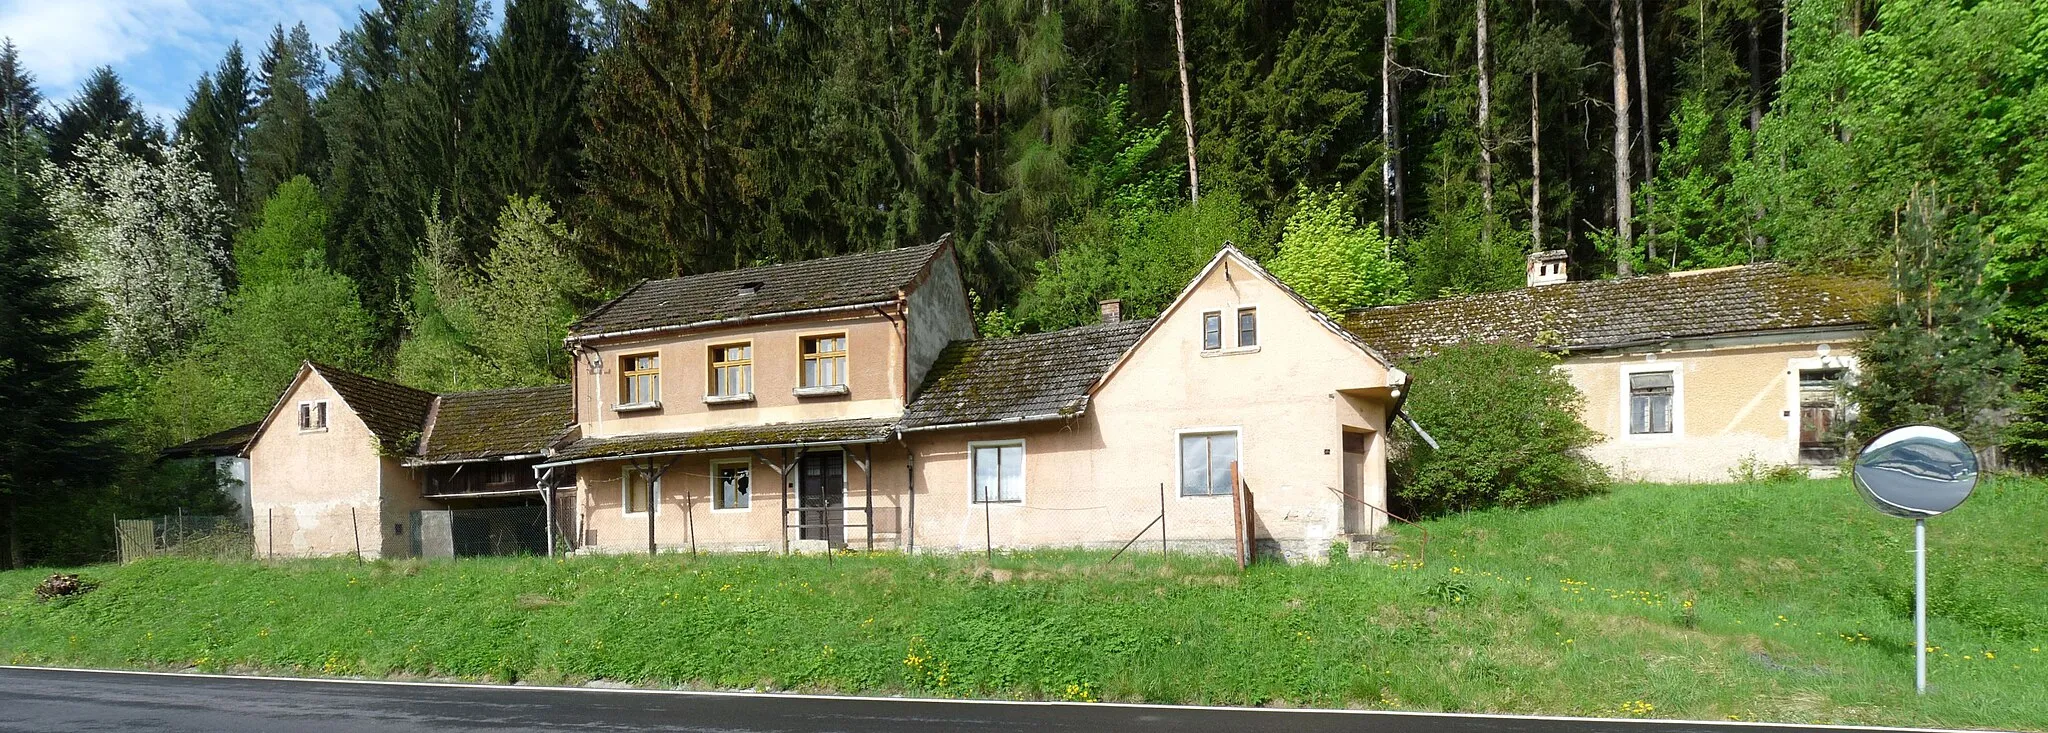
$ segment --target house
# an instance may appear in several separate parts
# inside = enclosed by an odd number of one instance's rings
[[[1226,245],[1157,319],[1125,321],[1116,302],[1103,303],[1103,323],[1050,333],[976,341],[960,271],[948,241],[931,245],[642,283],[572,325],[574,428],[536,467],[544,473],[574,469],[555,504],[571,508],[575,546],[592,551],[708,550],[785,551],[847,547],[948,551],[1040,547],[1116,547],[1148,532],[1163,512],[1175,547],[1226,549],[1243,540],[1292,556],[1321,557],[1332,542],[1379,529],[1385,520],[1384,436],[1406,388],[1406,375],[1238,251]]]
[[[564,387],[435,394],[308,361],[239,450],[250,466],[247,505],[258,555],[333,555],[359,552],[366,557],[547,551],[548,493],[532,471],[548,443],[568,428],[568,393]]]
[[[1550,251],[1528,257],[1528,287],[1519,290],[1364,309],[1346,314],[1345,325],[1358,337],[1399,357],[1417,357],[1459,342],[1507,342],[1553,351],[1585,399],[1582,421],[1605,438],[1588,453],[1624,479],[1673,482],[1726,480],[1744,462],[1832,467],[1845,456],[1835,424],[1846,416],[1841,387],[1856,374],[1855,347],[1869,331],[1869,316],[1886,296],[1883,283],[1836,275],[1804,273],[1782,264],[1770,263],[1602,281],[1568,282],[1564,251]]]

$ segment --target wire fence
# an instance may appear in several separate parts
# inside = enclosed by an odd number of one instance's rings
[[[250,525],[237,516],[225,515],[193,515],[179,513],[171,515],[136,519],[117,519],[115,527],[119,560],[124,563],[155,556],[170,556],[227,559],[249,558],[253,550],[253,536]]]

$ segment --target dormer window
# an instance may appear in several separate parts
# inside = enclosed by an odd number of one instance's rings
[[[749,281],[739,285],[737,291],[737,295],[745,296],[757,294],[764,287],[765,283],[761,281]]]

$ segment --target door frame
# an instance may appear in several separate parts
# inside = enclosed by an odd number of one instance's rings
[[[799,524],[813,524],[809,516],[816,512],[827,526],[822,528],[799,527],[798,532],[799,539],[826,539],[834,548],[845,547],[845,510],[848,488],[847,451],[839,446],[805,451],[797,460],[795,496],[798,509]],[[826,503],[818,507],[807,507],[805,503],[806,487],[806,462],[816,459],[829,461],[828,453],[838,456],[838,470],[837,502],[833,503],[831,494],[826,492],[824,498]],[[812,535],[822,533],[822,537]]]

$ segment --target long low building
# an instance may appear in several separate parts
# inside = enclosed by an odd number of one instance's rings
[[[1769,263],[1612,280],[1568,282],[1562,250],[1530,255],[1526,289],[1365,309],[1348,313],[1344,324],[1361,339],[1401,358],[1419,357],[1462,342],[1511,343],[1553,351],[1585,399],[1582,421],[1605,438],[1588,452],[1622,480],[1669,482],[1727,481],[1740,466],[1801,465],[1828,472],[1844,457],[1838,426],[1848,411],[1841,387],[1858,372],[1855,350],[1870,330],[1869,317],[1885,298],[1884,283],[1836,275],[1805,273],[1783,264]]]

